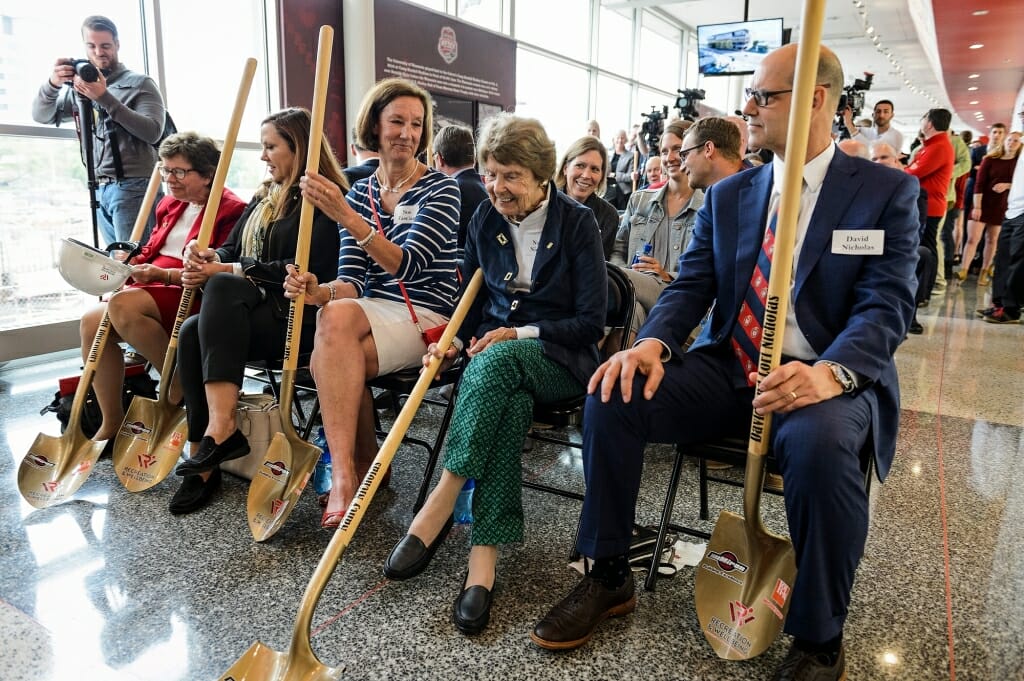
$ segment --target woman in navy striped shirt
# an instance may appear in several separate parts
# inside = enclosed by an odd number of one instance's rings
[[[388,78],[377,83],[365,97],[356,123],[357,143],[380,154],[380,166],[375,174],[356,183],[347,195],[312,171],[302,181],[303,195],[338,223],[341,244],[337,280],[321,284],[312,273],[296,274],[293,268],[285,283],[286,296],[293,297],[304,287],[307,301],[321,306],[310,368],[316,380],[328,444],[332,455],[332,487],[321,525],[336,528],[377,451],[372,396],[365,381],[376,376],[419,365],[426,347],[399,286],[401,282],[423,330],[446,323],[457,291],[455,254],[460,202],[457,182],[418,161],[418,155],[430,147],[429,132],[432,128],[431,103],[428,93],[409,81]]]

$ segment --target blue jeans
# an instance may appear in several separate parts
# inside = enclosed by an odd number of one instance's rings
[[[97,212],[97,220],[102,245],[118,241],[128,241],[146,192],[149,178],[126,178],[121,181],[99,186],[97,190],[98,207]],[[140,242],[145,244],[155,223],[155,207],[164,194],[160,191],[157,195]]]

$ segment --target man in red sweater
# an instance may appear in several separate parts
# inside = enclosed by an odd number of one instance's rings
[[[905,171],[918,178],[922,189],[927,192],[928,205],[926,229],[921,237],[921,245],[926,247],[938,263],[937,236],[946,212],[947,200],[947,191],[951,182],[955,158],[955,154],[948,132],[952,116],[950,111],[940,108],[930,109],[923,117],[921,132],[924,139],[921,149]],[[935,281],[934,274],[926,284],[925,291],[930,297]]]

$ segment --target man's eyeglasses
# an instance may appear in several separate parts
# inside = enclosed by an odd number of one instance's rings
[[[759,89],[745,88],[744,92],[747,100],[753,98],[757,106],[764,107],[768,105],[771,97],[787,93],[793,92],[793,88],[774,91],[763,90]],[[816,86],[828,88],[829,84],[817,84]]]
[[[167,168],[163,166],[159,166],[159,172],[163,180],[167,180],[170,175],[174,175],[175,178],[179,180],[183,180],[189,172],[198,172],[193,169],[171,168]]]
[[[681,161],[685,161],[687,157],[690,152],[703,147],[706,145],[707,141],[705,141],[691,147],[682,149],[679,152]]]
[[[744,92],[747,99],[753,98],[757,106],[762,107],[767,106],[771,97],[782,94],[793,92],[793,89],[788,89],[772,91],[748,88],[745,88]]]

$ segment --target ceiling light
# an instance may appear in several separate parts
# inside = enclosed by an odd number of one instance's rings
[[[967,88],[968,91],[974,91],[978,90],[978,87],[976,86],[972,86]]]
[[[875,30],[874,26],[867,26],[865,30],[868,35],[870,35],[874,34]]]
[[[980,49],[984,47],[984,44],[980,43],[976,43],[969,46],[969,49]]]
[[[979,104],[979,100],[971,100],[969,103],[969,105],[975,105]]]
[[[987,10],[976,10],[972,12],[973,17],[974,16],[983,16],[988,14],[990,12]]]
[[[980,74],[974,73],[975,74],[971,74],[967,77],[970,79],[975,79],[980,77]]]

